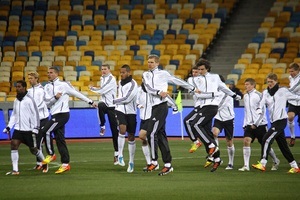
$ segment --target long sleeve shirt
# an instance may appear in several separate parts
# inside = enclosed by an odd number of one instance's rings
[[[226,85],[226,84],[222,82],[218,74],[206,73],[205,75],[201,75],[197,77],[197,81],[196,79],[195,82],[197,85],[197,87],[203,94],[208,93],[216,94],[219,93],[220,90],[229,96],[233,97],[236,94],[230,90]],[[219,105],[221,100],[220,98],[216,98],[213,97],[209,98],[202,98],[200,101],[200,105],[201,107],[209,105]]]
[[[167,99],[166,98],[162,98],[159,94],[161,92],[166,92],[168,88],[168,83],[174,84],[185,88],[189,90],[194,91],[195,87],[192,85],[183,80],[171,75],[170,73],[164,70],[161,70],[156,67],[155,69],[147,71],[143,73],[143,81],[145,85],[145,87],[148,93],[152,95],[152,106],[154,106],[162,103],[167,101]]]
[[[114,99],[113,102],[116,106],[115,110],[118,111],[119,111],[125,114],[136,114],[136,100],[138,89],[138,87],[136,81],[132,79],[131,81],[123,85],[122,86],[121,81],[119,81],[118,92],[118,98]]]
[[[290,84],[289,83],[290,88],[289,88],[291,92],[296,94],[299,95],[300,95],[300,74],[298,74],[294,77],[289,76]],[[288,100],[289,103],[295,106],[300,106],[300,100]]]
[[[188,83],[196,87],[197,87],[197,86],[195,82],[197,79],[197,77],[189,77],[187,81]],[[195,107],[196,107],[200,106],[200,102],[197,96],[198,95],[193,94],[194,106]]]
[[[232,97],[229,96],[224,93],[217,97],[221,99],[219,106],[218,111],[215,117],[217,119],[221,121],[226,121],[234,119],[235,115],[234,110],[234,106]]]
[[[141,87],[138,88],[137,96],[136,100],[137,106],[139,109],[140,119],[145,120],[149,119],[151,116],[152,106],[151,102],[151,98],[150,94],[147,93],[143,91]]]
[[[36,104],[38,108],[39,116],[40,120],[45,119],[49,117],[49,112],[46,103],[44,101],[44,95],[45,95],[44,91],[44,87],[39,83],[28,89],[28,94],[34,99]]]
[[[295,100],[299,101],[300,100],[300,96],[294,94],[284,87],[280,87],[273,96],[270,95],[268,91],[269,90],[264,90],[262,99],[260,103],[260,110],[265,104],[267,107],[269,112],[270,118],[271,123],[272,123],[279,120],[288,118],[287,117],[286,106],[286,101],[289,100]]]
[[[265,125],[267,124],[266,111],[266,107],[264,106],[262,106],[262,115],[258,114],[257,110],[259,107],[260,102],[262,98],[262,93],[261,93],[255,89],[253,89],[245,94],[243,99],[244,101],[244,114],[243,127],[244,127],[248,125],[253,125],[258,126]]]
[[[106,74],[108,75],[103,75],[100,79],[100,88],[92,87],[90,89],[91,91],[101,95],[101,100],[99,100],[103,102],[109,107],[115,107],[115,104],[113,104],[113,99],[117,98],[116,97],[117,89],[117,83],[115,77],[111,74]]]
[[[16,98],[14,101],[13,107],[13,111],[9,121],[8,126],[10,128],[14,127],[14,129],[22,131],[31,131],[34,129],[38,129],[40,125],[40,120],[37,106],[33,98],[27,93],[23,98],[21,101]]]
[[[69,97],[71,96],[76,97],[90,104],[94,103],[93,102],[92,100],[88,98],[78,91],[68,82],[60,81],[57,77],[53,82],[49,82],[49,83],[45,85],[45,97],[44,99],[46,104],[50,107],[50,111],[51,115],[57,114],[60,113],[65,113],[70,111],[69,106]],[[55,95],[58,93],[62,93],[62,96],[56,100]]]

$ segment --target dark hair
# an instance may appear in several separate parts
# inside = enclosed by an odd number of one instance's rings
[[[245,81],[245,83],[248,82],[252,85],[256,85],[256,81],[252,78],[249,78],[245,79],[244,83]]]
[[[53,66],[49,67],[49,69],[53,69],[56,73],[59,73],[59,67],[57,66]]]
[[[104,63],[105,64],[102,64],[101,68],[104,67],[108,67],[106,68],[110,69],[110,65],[106,63]]]
[[[22,80],[19,80],[15,83],[17,84],[18,83],[22,85],[22,87],[23,87],[27,88],[27,84],[26,81]]]
[[[267,76],[267,78],[272,79],[270,80],[278,81],[278,76],[274,73],[269,73]]]
[[[288,68],[288,69],[292,69],[298,71],[299,71],[299,67],[300,68],[298,64],[299,63],[291,63]]]
[[[193,65],[192,70],[198,70],[198,66],[194,66]]]
[[[219,75],[220,78],[223,83],[225,83],[225,78],[221,75]]]
[[[131,70],[129,65],[126,64],[121,67],[121,68],[126,69],[127,72],[130,72]]]
[[[197,67],[204,65],[208,72],[212,71],[211,70],[211,67],[209,61],[201,58],[202,59],[198,59],[200,60],[195,64]]]

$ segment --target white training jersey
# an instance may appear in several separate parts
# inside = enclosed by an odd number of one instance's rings
[[[115,104],[113,104],[113,99],[117,98],[116,97],[117,89],[117,83],[115,78],[111,73],[106,75],[101,76],[100,81],[100,88],[95,87],[91,87],[90,90],[101,95],[101,97],[100,101],[104,102],[108,107],[115,107]]]
[[[257,109],[259,108],[260,102],[262,98],[262,93],[261,93],[255,89],[254,89],[244,94],[243,101],[244,99],[244,114],[243,127],[247,126],[248,125],[253,125],[257,126],[266,125],[267,123],[266,112],[266,108],[264,105],[262,108],[262,115],[258,114]]]
[[[187,82],[195,87],[197,87],[197,85],[195,81],[197,80],[197,77],[189,77],[187,81]],[[194,106],[195,107],[201,106],[200,105],[200,99],[198,99],[197,95],[193,94]]]
[[[132,80],[123,85],[122,83],[121,85],[122,80],[119,81],[118,90],[118,97],[112,101],[116,104],[116,106],[115,110],[118,111],[119,111],[125,114],[136,114],[136,108],[137,108],[136,104],[136,100],[138,89],[138,88],[137,84],[135,80],[131,79]]]
[[[217,119],[221,121],[226,121],[234,119],[235,115],[234,110],[233,98],[229,96],[224,93],[223,93],[218,97],[216,97],[221,99],[220,102],[217,114],[216,113],[215,119]]]
[[[297,74],[295,77],[289,76],[290,83],[289,84],[290,88],[289,88],[291,92],[296,94],[299,95],[300,95],[300,74]],[[300,101],[298,100],[289,100],[288,102],[293,105],[296,106],[300,106]]]
[[[228,95],[232,97],[233,96],[236,94],[230,90],[226,85],[226,84],[222,82],[218,74],[207,73],[204,75],[197,76],[197,80],[195,80],[196,85],[197,83],[197,87],[201,92],[202,93],[212,93],[213,96],[221,91]],[[212,98],[202,98],[200,102],[200,107],[206,106],[209,105],[217,105],[217,107],[220,103],[221,98],[210,97]]]
[[[195,90],[195,87],[183,80],[171,75],[170,73],[164,70],[161,70],[156,67],[155,69],[147,71],[143,73],[143,82],[145,86],[147,92],[152,95],[152,106],[154,106],[162,103],[167,101],[167,98],[163,98],[158,94],[161,92],[167,92],[168,88],[168,83],[169,83],[184,87],[186,89],[193,91]]]
[[[298,101],[300,100],[300,96],[296,95],[288,90],[288,89],[284,87],[280,87],[273,96],[271,96],[267,89],[263,91],[263,95],[262,99],[260,103],[260,109],[265,105],[266,105],[269,112],[270,119],[271,123],[282,119],[286,119],[287,118],[286,105],[287,100],[293,100],[293,99]]]
[[[57,77],[53,82],[49,82],[49,83],[45,85],[45,97],[44,99],[46,104],[50,107],[50,111],[51,115],[57,114],[60,113],[66,113],[70,111],[69,108],[69,97],[71,96],[76,97],[90,104],[94,103],[93,102],[92,100],[88,98],[78,91],[68,82],[60,81]],[[54,98],[57,93],[62,93],[62,96],[58,99]]]
[[[35,85],[28,89],[28,94],[34,99],[36,104],[38,108],[39,116],[40,120],[45,119],[49,117],[49,112],[45,102],[44,101],[44,87],[39,83]]]
[[[151,100],[151,96],[150,94],[143,91],[142,87],[139,87],[138,89],[137,96],[136,100],[137,106],[139,109],[140,119],[145,120],[149,119],[151,117],[152,107]]]
[[[24,131],[31,131],[34,129],[39,129],[40,124],[40,120],[37,106],[33,98],[27,93],[23,98],[21,101],[16,98],[14,101],[13,107],[13,111],[10,117],[9,121],[8,126],[10,129],[14,127],[15,130]]]

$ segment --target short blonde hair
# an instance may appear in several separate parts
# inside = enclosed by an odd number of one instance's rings
[[[160,59],[158,55],[154,54],[150,54],[148,57],[148,59],[154,59],[155,61],[155,62],[159,63]]]
[[[39,78],[39,74],[36,72],[30,72],[29,71],[28,76],[32,76],[38,79]]]

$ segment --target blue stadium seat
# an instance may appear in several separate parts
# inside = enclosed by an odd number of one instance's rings
[[[144,16],[146,14],[153,14],[153,10],[149,9],[144,9],[143,12]]]
[[[74,25],[82,25],[82,21],[80,20],[70,20],[71,24],[71,26]]]
[[[31,55],[32,56],[36,56],[40,57],[41,60],[42,56],[42,52],[40,51],[33,51]]]
[[[77,31],[69,30],[67,34],[69,36],[77,36],[78,35]]]
[[[189,18],[187,19],[186,19],[185,23],[188,24],[195,24],[195,19]]]
[[[169,64],[176,65],[177,69],[180,64],[180,61],[178,60],[171,60],[170,59]]]
[[[23,41],[28,42],[28,37],[26,36],[18,36],[17,39],[17,41]]]
[[[171,14],[167,14],[166,18],[171,20],[172,19],[178,19],[178,15],[176,14],[169,13]]]
[[[92,61],[92,65],[95,65],[101,67],[102,65],[102,61],[98,60],[94,60],[96,61]]]
[[[86,20],[84,23],[84,25],[94,25],[94,20]]]
[[[140,40],[150,40],[151,39],[151,35],[144,34],[140,36]]]
[[[78,40],[76,43],[77,48],[78,47],[82,46],[86,46],[86,41]]]
[[[162,55],[161,54],[159,50],[152,49],[154,50],[151,50],[150,54],[153,54],[158,56]]]
[[[86,66],[82,65],[78,66],[75,66],[75,70],[77,73],[77,77],[79,77],[81,71],[86,71]]]
[[[94,51],[85,51],[84,54],[84,56],[91,56],[93,61],[94,59]]]

